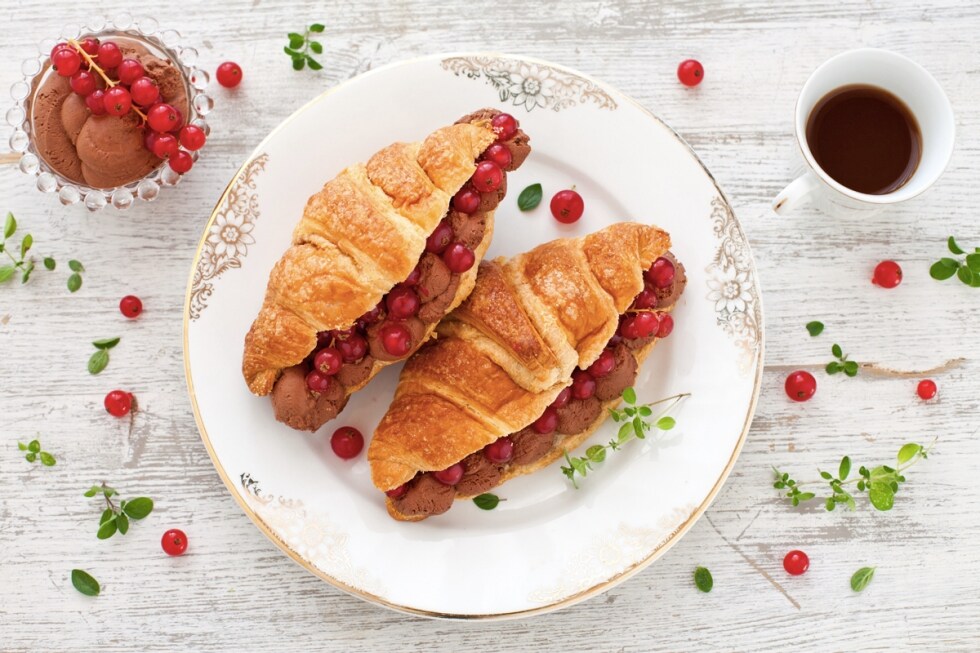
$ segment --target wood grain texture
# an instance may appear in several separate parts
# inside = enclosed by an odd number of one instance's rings
[[[966,1],[717,0],[676,3],[595,1],[554,3],[465,1],[315,2],[184,2],[179,12],[158,18],[200,44],[200,63],[211,70],[226,58],[242,63],[245,82],[235,93],[216,88],[211,141],[200,164],[176,191],[126,213],[89,214],[37,193],[12,165],[0,165],[0,198],[34,234],[38,252],[81,259],[88,269],[83,289],[72,297],[63,289],[67,272],[37,273],[29,285],[0,287],[0,588],[0,650],[96,650],[109,651],[508,650],[620,651],[903,650],[976,651],[980,646],[980,465],[977,325],[980,294],[952,281],[938,285],[926,273],[950,234],[980,246],[976,193],[980,160],[980,5]],[[190,260],[213,203],[251,148],[288,114],[324,89],[374,66],[433,51],[492,49],[542,57],[583,70],[622,89],[668,121],[691,143],[727,192],[752,242],[764,293],[768,363],[755,424],[735,471],[707,514],[664,558],[636,577],[593,601],[531,620],[494,624],[433,622],[391,613],[342,594],[289,561],[243,516],[215,473],[198,435],[185,393],[181,353],[181,311]],[[791,178],[791,120],[796,94],[809,72],[830,55],[858,45],[885,46],[917,59],[940,80],[956,111],[958,143],[948,171],[931,193],[873,219],[847,223],[810,212],[776,219],[768,201]],[[771,464],[809,478],[847,452],[858,462],[885,462],[904,441],[940,438],[935,457],[913,468],[892,512],[825,513],[818,505],[793,511],[770,488]],[[113,15],[128,5],[107,0],[95,8],[75,3],[7,0],[0,8],[5,28],[0,50],[0,81],[10,83],[37,42],[98,9]],[[95,540],[95,505],[79,493],[103,478],[126,493],[156,497],[158,509],[124,538]],[[286,33],[316,19],[327,25],[323,73],[293,73],[281,49]],[[801,367],[818,373],[819,392],[807,405],[790,404],[782,393],[784,374]],[[849,380],[821,374],[832,342],[874,367]],[[142,408],[131,420],[110,420],[100,406],[105,393],[116,386],[134,390]],[[92,338],[122,335],[108,369],[95,379],[84,372]],[[868,284],[872,266],[883,258],[898,258],[907,274],[899,290],[884,292]],[[38,434],[60,462],[51,469],[26,464],[14,444]],[[156,543],[164,529],[183,526],[192,538],[187,556],[167,560]],[[689,55],[704,62],[707,80],[694,91],[681,88],[672,71]],[[68,572],[77,565],[101,580],[105,594],[93,600],[74,592]],[[806,576],[791,579],[780,568],[784,552],[803,547],[813,562]],[[939,399],[923,404],[914,397],[916,371],[928,369],[940,386]],[[114,306],[129,291],[141,296],[147,309],[140,320],[126,324]],[[877,577],[862,595],[852,594],[847,579],[863,565],[878,565]],[[711,568],[716,586],[709,596],[695,591],[691,575],[696,564]],[[810,340],[802,325],[818,317],[828,325],[824,336]]]

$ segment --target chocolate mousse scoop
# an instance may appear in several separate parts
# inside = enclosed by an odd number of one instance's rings
[[[456,492],[453,486],[443,484],[430,474],[423,474],[411,481],[408,490],[400,499],[393,499],[394,507],[401,513],[407,515],[436,515],[444,513],[452,506]]]
[[[464,468],[464,475],[456,485],[456,493],[464,496],[477,495],[485,492],[499,484],[502,474],[502,466],[489,460],[481,450],[470,455],[462,461]]]
[[[305,366],[300,365],[286,369],[273,389],[272,400],[277,419],[298,430],[315,431],[325,422],[335,417],[346,403],[347,397],[339,383],[331,383],[330,388],[327,392],[315,395],[308,391],[305,378],[306,374]]]

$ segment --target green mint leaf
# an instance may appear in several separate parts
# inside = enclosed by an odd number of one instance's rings
[[[23,270],[22,276],[21,280],[22,284],[27,283],[35,267],[34,261],[30,261],[27,265]]]
[[[97,580],[85,571],[80,569],[72,569],[71,574],[71,581],[76,590],[87,596],[98,596],[100,592],[100,586]]]
[[[68,263],[70,270],[77,273],[84,272],[84,266],[77,260],[71,259]]]
[[[859,367],[857,362],[853,361],[846,361],[843,366],[843,369],[846,375],[850,377],[853,377],[857,375]]]
[[[806,328],[812,338],[819,335],[824,331],[824,323],[817,321],[812,321],[806,324]]]
[[[29,462],[35,462],[37,458],[37,453],[33,452],[29,452],[25,455],[25,459]]]
[[[843,354],[841,348],[838,344],[834,344],[832,347],[832,353],[837,359],[841,358]]]
[[[141,520],[150,514],[154,506],[153,501],[147,497],[139,497],[129,501],[125,504],[124,511],[130,518],[137,520]]]
[[[842,481],[847,479],[851,469],[851,461],[849,457],[845,455],[842,459],[840,463],[838,477]]]
[[[293,58],[292,63],[293,69],[298,71],[303,69],[305,66],[305,59],[301,57]]]
[[[694,581],[696,586],[701,592],[708,593],[713,589],[713,579],[711,573],[707,568],[699,566],[694,570]]]
[[[313,58],[307,54],[306,59],[307,63],[310,69],[317,71],[322,70],[322,65]]]
[[[18,442],[18,449],[21,451],[27,451],[29,446],[21,442]]]
[[[67,286],[70,292],[74,293],[80,289],[82,285],[82,280],[81,276],[77,273],[73,273],[67,280]]]
[[[914,443],[908,443],[901,447],[897,455],[899,465],[906,463],[913,459],[922,449],[921,445]]]
[[[971,269],[965,266],[961,266],[957,271],[957,276],[963,283],[968,285],[972,285],[974,280],[974,275]]]
[[[600,463],[604,461],[606,457],[606,450],[604,446],[600,445],[593,445],[587,449],[586,454],[589,460],[596,463]]]
[[[39,440],[36,439],[31,441],[28,445],[28,450],[33,453],[38,453],[41,449],[40,445]]]
[[[93,497],[102,489],[98,486],[93,486],[83,494],[86,497]]]
[[[323,50],[322,44],[316,41],[310,41],[309,46],[312,51],[317,54],[322,54]]]
[[[518,208],[522,211],[527,211],[536,208],[541,202],[543,195],[542,185],[539,183],[535,183],[522,190],[518,197]]]
[[[622,391],[622,397],[626,403],[632,405],[636,403],[637,397],[634,387],[628,387]]]
[[[120,533],[124,535],[128,532],[129,526],[129,520],[126,514],[121,513],[116,516],[116,524]]]
[[[97,533],[98,539],[103,540],[111,537],[117,532],[117,521],[114,514],[111,518],[101,524]]]
[[[22,240],[20,250],[20,255],[22,259],[33,245],[33,236],[30,234],[26,234]]]
[[[93,353],[88,362],[88,370],[91,375],[96,375],[105,369],[109,362],[109,355],[108,350],[100,349]]]
[[[835,361],[831,361],[833,362],[828,363],[825,369],[826,369],[827,374],[832,375],[841,372],[842,368],[841,364]]]
[[[866,588],[873,578],[876,568],[872,567],[863,567],[855,572],[852,576],[850,582],[851,589],[855,592],[860,592]]]
[[[45,268],[49,271],[55,270],[56,266],[56,261],[51,257],[45,257],[43,260],[43,264]]]
[[[13,277],[15,270],[14,266],[8,265],[0,266],[0,283],[8,280]]]
[[[889,483],[872,483],[869,493],[869,500],[876,509],[880,511],[888,511],[894,506],[894,491]]]
[[[473,501],[479,509],[490,511],[497,507],[500,501],[499,497],[491,493],[485,493],[473,498]]]
[[[955,240],[953,236],[948,237],[948,247],[951,253],[957,255],[961,255],[965,253],[958,245]]]
[[[302,47],[306,40],[303,35],[298,33],[293,32],[288,34],[289,42],[289,48],[293,49],[297,49]]]
[[[104,349],[106,350],[114,348],[120,341],[120,337],[115,337],[113,338],[109,338],[101,339],[97,340],[92,343],[97,349]]]
[[[676,420],[672,417],[668,416],[664,416],[659,419],[656,423],[656,428],[661,430],[666,431],[670,430],[674,428],[676,424]]]
[[[972,253],[966,256],[966,265],[972,272],[976,273],[980,273],[980,253]]]
[[[930,268],[930,276],[934,279],[942,281],[948,279],[954,275],[959,267],[959,263],[952,259],[945,258],[934,263]]]
[[[8,212],[6,216],[5,224],[4,229],[4,239],[10,238],[13,235],[17,228],[17,223],[12,213]]]
[[[314,23],[309,27],[309,31],[312,32],[319,33],[323,32],[325,28],[323,24],[318,23]]]
[[[49,453],[43,451],[39,453],[41,463],[45,466],[55,466],[56,462],[55,458]]]

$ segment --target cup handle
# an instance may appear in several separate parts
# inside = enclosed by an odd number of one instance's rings
[[[807,199],[812,192],[818,188],[819,182],[815,175],[811,172],[807,172],[794,180],[779,193],[774,199],[772,205],[772,209],[776,214],[781,215],[788,213],[792,211],[808,201]]]

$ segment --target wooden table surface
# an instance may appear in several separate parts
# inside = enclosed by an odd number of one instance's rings
[[[90,213],[36,192],[14,165],[0,166],[0,210],[11,210],[34,236],[37,251],[85,263],[84,287],[73,296],[64,289],[67,272],[37,273],[29,285],[0,285],[0,588],[0,650],[185,651],[590,650],[980,650],[980,470],[977,319],[980,291],[928,278],[929,264],[944,254],[947,236],[980,246],[977,194],[980,166],[980,6],[973,2],[797,0],[736,2],[434,2],[213,2],[177,4],[157,18],[199,44],[201,63],[210,69],[229,58],[243,65],[245,82],[232,94],[211,84],[216,103],[207,154],[177,190],[126,213]],[[446,623],[395,614],[341,593],[291,562],[245,518],[220,481],[199,438],[186,394],[182,360],[181,315],[190,260],[212,206],[247,153],[281,120],[318,93],[376,65],[433,52],[480,49],[528,54],[577,68],[622,89],[670,123],[694,147],[729,196],[754,248],[764,296],[768,363],[753,429],[733,473],[705,517],[658,563],[600,597],[557,613],[508,623]],[[770,198],[790,179],[794,100],[807,75],[827,57],[858,45],[888,47],[916,59],[936,76],[953,102],[959,140],[950,167],[931,193],[874,218],[848,222],[809,212],[777,219],[769,209]],[[850,453],[856,464],[887,464],[903,442],[939,437],[934,455],[911,470],[891,512],[874,512],[863,499],[855,513],[789,508],[770,486],[773,464],[809,479]],[[40,40],[98,10],[113,15],[127,5],[4,0],[0,79],[6,85],[20,76],[20,65]],[[80,492],[100,481],[156,498],[157,510],[124,538],[95,539],[96,509]],[[326,23],[324,71],[293,73],[282,50],[286,33],[316,21]],[[781,386],[788,371],[805,367],[818,377],[819,393],[806,405],[788,402]],[[119,386],[137,392],[141,408],[132,420],[111,420],[100,406],[107,390]],[[92,339],[123,335],[108,369],[96,378],[84,371]],[[834,341],[865,365],[857,378],[827,377],[822,370]],[[897,258],[906,273],[900,288],[886,292],[868,283],[876,261]],[[159,535],[173,525],[188,531],[192,547],[182,559],[168,559],[159,551]],[[693,92],[676,83],[676,63],[692,55],[705,64],[707,80]],[[105,593],[95,601],[77,594],[68,578],[71,567],[85,567],[102,581]],[[28,465],[15,446],[36,436],[59,460],[55,468]],[[792,579],[781,569],[782,556],[801,547],[813,561],[807,575]],[[115,305],[128,292],[141,296],[147,309],[137,322],[123,324]],[[852,571],[877,565],[876,578],[860,596],[848,587]],[[915,397],[916,380],[926,375],[938,381],[939,398],[925,404]],[[709,566],[716,584],[709,596],[693,588],[694,566]],[[811,340],[802,327],[813,318],[827,323],[826,336]]]

